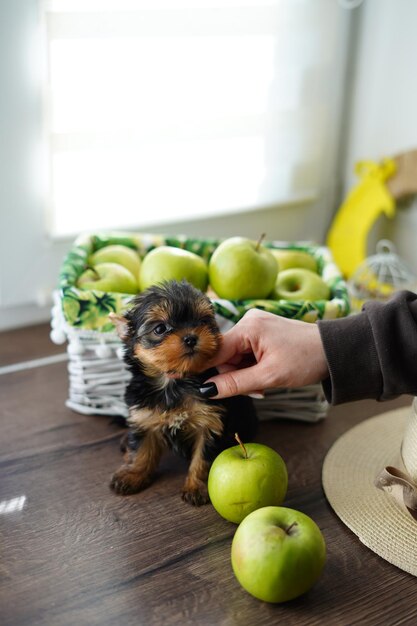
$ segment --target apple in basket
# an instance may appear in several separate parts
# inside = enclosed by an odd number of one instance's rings
[[[203,258],[192,252],[171,246],[159,246],[150,251],[143,259],[140,272],[140,287],[142,291],[150,286],[170,280],[175,280],[180,281],[184,279],[203,292],[207,289],[208,279],[207,265]]]
[[[121,265],[109,262],[97,264],[94,268],[90,267],[82,273],[77,282],[78,287],[85,290],[98,290],[106,292],[117,292],[129,294],[136,294],[138,291],[138,284],[131,272]]]
[[[239,445],[231,447],[221,452],[214,461],[209,472],[208,483],[208,492],[212,505],[221,516],[234,523],[239,523],[251,512],[261,507],[281,504],[285,498],[288,482],[288,477],[285,463],[279,454],[268,446],[256,443],[243,444],[236,434]]]
[[[276,283],[275,288],[271,297],[277,300],[283,299],[292,301],[299,300],[328,300],[330,296],[330,288],[318,274],[307,269],[299,268],[292,268],[279,272]]]
[[[141,263],[139,254],[134,250],[125,245],[114,244],[106,246],[98,250],[91,255],[88,260],[88,264],[91,266],[95,266],[98,264],[110,262],[111,263],[116,263],[124,267],[130,271],[137,281],[139,281],[139,274]]]
[[[261,245],[264,234],[257,242],[243,237],[233,237],[225,240],[218,246],[212,255],[209,264],[209,279],[211,287],[219,297],[231,300],[256,299],[267,298],[273,290],[278,270],[278,264],[270,250]]]
[[[317,262],[314,256],[311,254],[301,250],[285,249],[271,249],[271,251],[278,263],[278,272],[292,268],[303,268],[317,273]]]
[[[232,568],[237,579],[244,589],[255,597],[266,602],[279,603],[293,599],[308,591],[319,578],[325,564],[326,548],[322,533],[314,521],[304,513],[288,508],[276,506],[268,506],[257,510],[248,515],[239,526],[232,541],[231,556]]]

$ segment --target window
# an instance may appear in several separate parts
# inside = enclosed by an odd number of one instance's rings
[[[328,173],[335,142],[335,114],[338,104],[337,88],[340,72],[340,49],[347,13],[333,0],[49,0],[45,10],[48,45],[48,121],[51,186],[49,220],[50,232],[55,236],[71,235],[82,230],[137,227],[316,198]]]

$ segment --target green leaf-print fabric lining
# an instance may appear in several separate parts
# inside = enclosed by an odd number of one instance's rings
[[[153,248],[162,245],[168,245],[192,251],[208,261],[221,240],[192,238],[184,236],[168,236],[147,234],[117,233],[84,235],[79,237],[63,262],[59,278],[59,287],[64,318],[70,326],[83,330],[102,332],[114,332],[114,327],[107,316],[111,312],[120,313],[127,309],[132,296],[118,293],[107,293],[96,290],[83,290],[76,288],[77,280],[84,270],[90,255],[102,247],[113,244],[122,244],[136,250],[142,257]],[[213,304],[218,315],[235,323],[250,309],[255,307],[281,316],[313,322],[319,319],[330,319],[346,316],[349,312],[349,299],[346,285],[327,248],[307,243],[270,241],[264,245],[271,248],[302,250],[316,257],[319,272],[331,290],[331,299],[327,301],[317,301],[251,300],[235,301],[213,300]]]

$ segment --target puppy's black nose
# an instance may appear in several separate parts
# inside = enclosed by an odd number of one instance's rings
[[[198,339],[196,335],[192,334],[184,336],[183,340],[187,347],[192,348],[193,348],[196,346]]]

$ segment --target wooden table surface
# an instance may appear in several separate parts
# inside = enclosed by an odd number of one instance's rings
[[[266,443],[281,453],[289,468],[289,489],[285,504],[311,516],[323,531],[329,552],[323,576],[309,593],[284,605],[268,605],[249,596],[235,580],[230,563],[230,545],[236,526],[222,519],[210,505],[195,509],[183,503],[179,495],[186,470],[185,463],[170,455],[165,456],[154,485],[138,495],[124,497],[115,495],[108,487],[109,477],[120,462],[119,441],[123,429],[109,417],[82,416],[66,408],[68,377],[64,362],[8,373],[3,366],[65,351],[49,344],[47,325],[0,334],[0,405],[1,427],[0,454],[0,502],[13,501],[20,504],[22,510],[11,511],[0,505],[0,623],[4,625],[71,625],[231,625],[267,624],[300,625],[382,625],[417,624],[417,579],[386,562],[364,547],[331,510],[324,496],[321,484],[321,468],[326,452],[342,433],[370,416],[411,403],[410,396],[381,404],[369,400],[331,408],[327,418],[317,425],[283,420],[261,424],[257,441]]]

